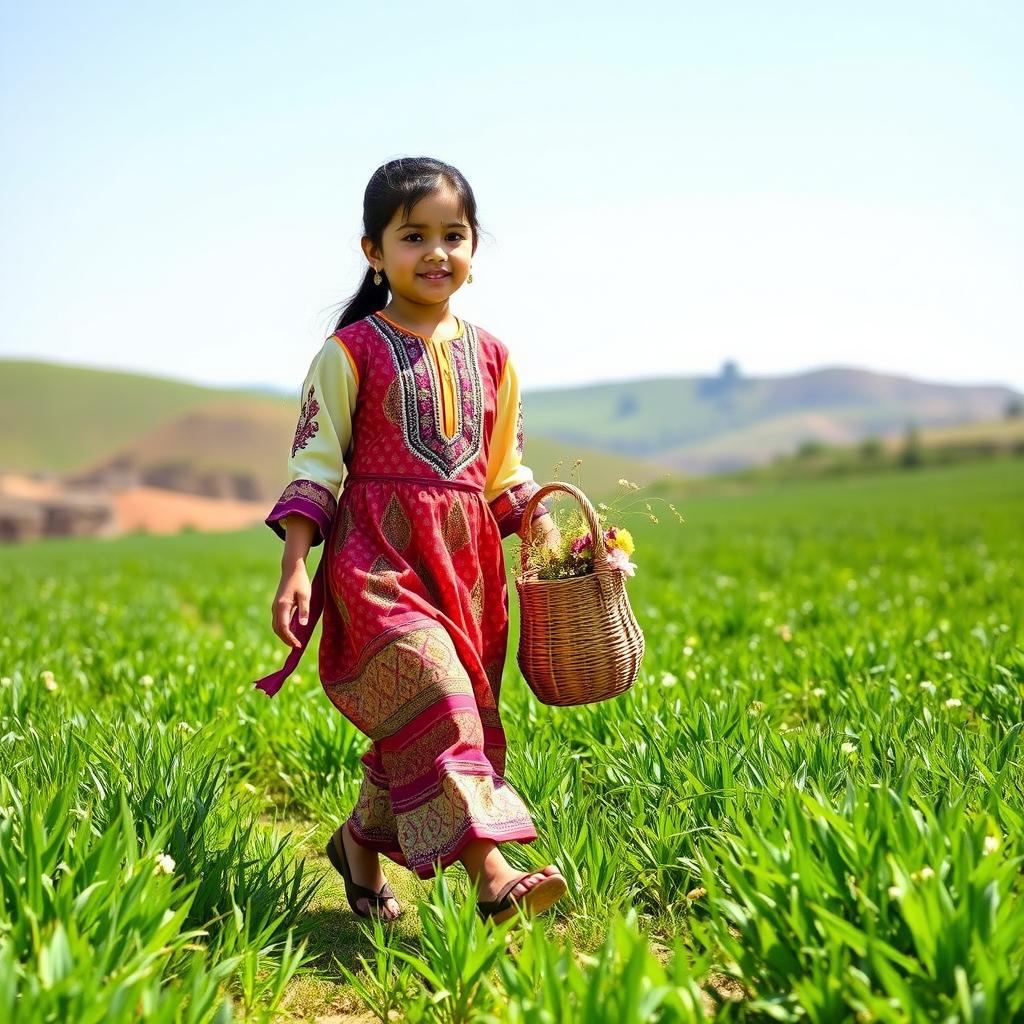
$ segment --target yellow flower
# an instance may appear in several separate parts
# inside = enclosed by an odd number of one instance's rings
[[[611,543],[613,547],[619,547],[628,555],[634,554],[634,544],[633,539],[629,531],[624,528],[617,528],[615,536]]]

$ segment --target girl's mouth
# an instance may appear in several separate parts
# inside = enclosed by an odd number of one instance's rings
[[[430,272],[418,275],[428,280],[442,280],[451,275],[446,272]]]

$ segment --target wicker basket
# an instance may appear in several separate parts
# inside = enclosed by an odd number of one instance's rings
[[[602,539],[604,533],[593,506],[582,491],[570,483],[554,480],[533,493],[525,508],[520,530],[521,562],[516,582],[520,606],[520,634],[517,659],[522,674],[538,700],[545,704],[563,706],[596,703],[623,693],[635,683],[645,648],[644,636],[630,607],[622,571],[610,564]],[[580,577],[550,580],[539,579],[536,568],[526,569],[534,509],[544,496],[560,489],[575,498],[582,507],[594,541],[593,571]]]

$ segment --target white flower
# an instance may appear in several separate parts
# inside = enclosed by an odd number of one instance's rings
[[[895,885],[888,886],[888,893],[889,897],[893,899],[898,899],[903,895],[902,890],[899,886]]]
[[[179,731],[186,733],[190,733],[195,732],[193,728],[189,723],[184,721],[180,721],[177,727]]]
[[[933,878],[935,875],[933,868],[929,866],[925,866],[920,869],[919,875],[920,879],[925,880]]]
[[[45,689],[52,692],[58,690],[58,685],[55,680],[54,673],[48,670],[42,672],[43,686],[44,684]]]
[[[152,676],[147,674],[142,676],[139,680],[139,685],[145,688],[151,687],[154,681]]]
[[[608,554],[607,558],[610,565],[620,570],[629,576],[633,576],[637,566],[631,561],[625,551],[620,548],[614,548]]]
[[[962,706],[962,701],[958,698],[950,698],[945,701],[945,706],[948,708],[956,708]]]
[[[825,697],[827,692],[824,688],[820,687],[816,687],[810,692],[814,697],[821,698]]]
[[[678,683],[678,679],[671,671],[663,671],[661,675],[661,684],[664,686],[671,686]]]
[[[173,874],[175,867],[175,862],[171,856],[164,853],[159,853],[155,859],[155,873]]]
[[[999,838],[996,836],[989,835],[985,837],[983,849],[985,856],[995,852],[998,848],[1000,844]]]
[[[13,682],[12,677],[5,676],[0,679],[0,686],[7,687],[11,686]]]
[[[851,755],[857,752],[857,745],[850,741],[846,741],[841,746],[841,752],[845,755]]]
[[[924,690],[930,694],[934,695],[936,691],[936,687],[934,683],[929,680],[924,680],[919,683],[920,689]]]

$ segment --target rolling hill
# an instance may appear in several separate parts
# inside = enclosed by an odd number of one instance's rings
[[[833,444],[852,443],[868,435],[893,435],[912,422],[921,427],[941,427],[997,418],[1016,394],[1005,387],[939,385],[847,368],[834,368],[775,378],[745,378],[728,366],[718,377],[639,380],[524,393],[527,458],[538,480],[573,479],[593,493],[610,493],[621,476],[643,484],[685,473],[708,473],[762,463],[811,439]],[[47,471],[85,479],[117,468],[140,475],[148,485],[228,498],[257,501],[275,497],[282,488],[299,399],[274,396],[261,389],[219,389],[144,375],[25,360],[0,360],[0,469],[28,472]]]

